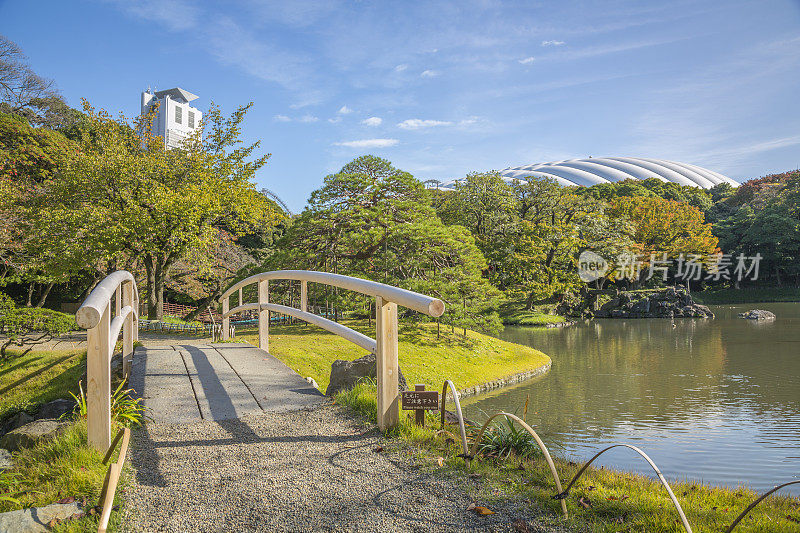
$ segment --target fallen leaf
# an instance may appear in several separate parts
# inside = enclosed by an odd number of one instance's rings
[[[383,452],[384,448],[381,446],[379,446],[373,449],[374,452],[379,453]]]
[[[619,499],[618,498],[614,496],[609,496],[608,498],[607,496],[607,501],[611,501]]]
[[[444,462],[444,458],[440,456],[437,458],[437,462],[440,467],[443,467]]]
[[[529,533],[530,531],[526,521],[521,519],[516,519],[512,524],[512,526],[516,532],[521,533]]]
[[[471,511],[475,509],[476,505],[474,502],[472,503],[470,503],[466,509],[467,511]]]
[[[587,497],[581,497],[578,502],[582,507],[586,509],[591,508],[592,504],[591,500]]]
[[[56,503],[61,504],[66,504],[73,503],[75,500],[76,499],[72,496],[68,497],[66,497],[56,501]]]
[[[495,512],[485,507],[481,506],[477,506],[474,508],[474,512],[479,515],[484,516],[495,514]]]
[[[629,498],[629,496],[628,495],[624,495],[620,497],[620,500],[623,501]]]
[[[471,473],[473,474],[469,474],[469,477],[473,479],[481,479],[481,474],[475,473]]]

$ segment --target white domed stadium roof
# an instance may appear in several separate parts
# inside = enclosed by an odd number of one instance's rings
[[[649,178],[656,178],[666,182],[670,182],[707,189],[722,183],[728,183],[735,187],[740,184],[721,174],[691,164],[647,158],[609,157],[601,158],[574,159],[509,168],[500,171],[500,175],[507,181],[511,181],[534,177],[545,177],[554,180],[563,186],[589,186],[597,184],[621,181],[627,179],[643,180]],[[459,179],[444,183],[442,188],[447,189]]]

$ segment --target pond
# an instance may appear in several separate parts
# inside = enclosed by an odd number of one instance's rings
[[[488,414],[503,410],[521,415],[528,400],[527,421],[535,428],[552,452],[578,460],[587,459],[608,444],[623,442],[641,447],[669,479],[697,479],[705,483],[734,487],[742,484],[759,491],[800,478],[800,303],[768,303],[712,307],[716,319],[651,319],[629,320],[599,319],[565,328],[506,327],[499,338],[537,348],[552,357],[552,368],[546,376],[464,400],[465,416],[482,423]],[[651,474],[648,465],[631,450],[611,449],[594,464]],[[761,323],[737,318],[737,313],[753,308],[772,310],[778,319]],[[794,484],[787,492],[800,495],[800,486]]]

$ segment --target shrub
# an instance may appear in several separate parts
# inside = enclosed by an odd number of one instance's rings
[[[33,345],[43,343],[57,336],[78,329],[73,316],[48,309],[36,308],[16,308],[10,298],[4,294],[0,293],[0,332],[7,337],[0,346],[0,362],[7,358],[7,349],[12,346],[22,347],[28,344],[28,349],[22,352],[22,356],[31,350]]]

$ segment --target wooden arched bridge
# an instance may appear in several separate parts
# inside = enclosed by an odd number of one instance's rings
[[[310,406],[320,401],[321,394],[300,376],[269,354],[269,313],[274,312],[292,316],[338,335],[375,354],[377,362],[377,390],[378,424],[381,429],[396,425],[399,419],[397,309],[400,305],[436,318],[444,312],[444,305],[441,300],[403,289],[367,280],[329,273],[298,270],[262,272],[234,284],[222,296],[222,341],[229,341],[231,316],[244,312],[257,311],[259,347],[233,343],[180,344],[139,349],[133,358],[133,346],[138,337],[139,296],[134,277],[127,271],[115,271],[98,285],[76,313],[77,324],[88,330],[87,397],[89,442],[99,450],[106,450],[111,442],[110,360],[120,332],[123,336],[123,370],[157,422],[189,422],[202,419],[222,420],[236,418],[250,412],[291,410]],[[328,285],[375,297],[376,338],[372,339],[339,323],[307,311],[308,282]],[[301,293],[299,309],[269,302],[269,282],[275,280],[300,281]],[[257,302],[242,302],[243,289],[252,285],[257,287]],[[238,293],[238,305],[231,308],[230,297]]]

